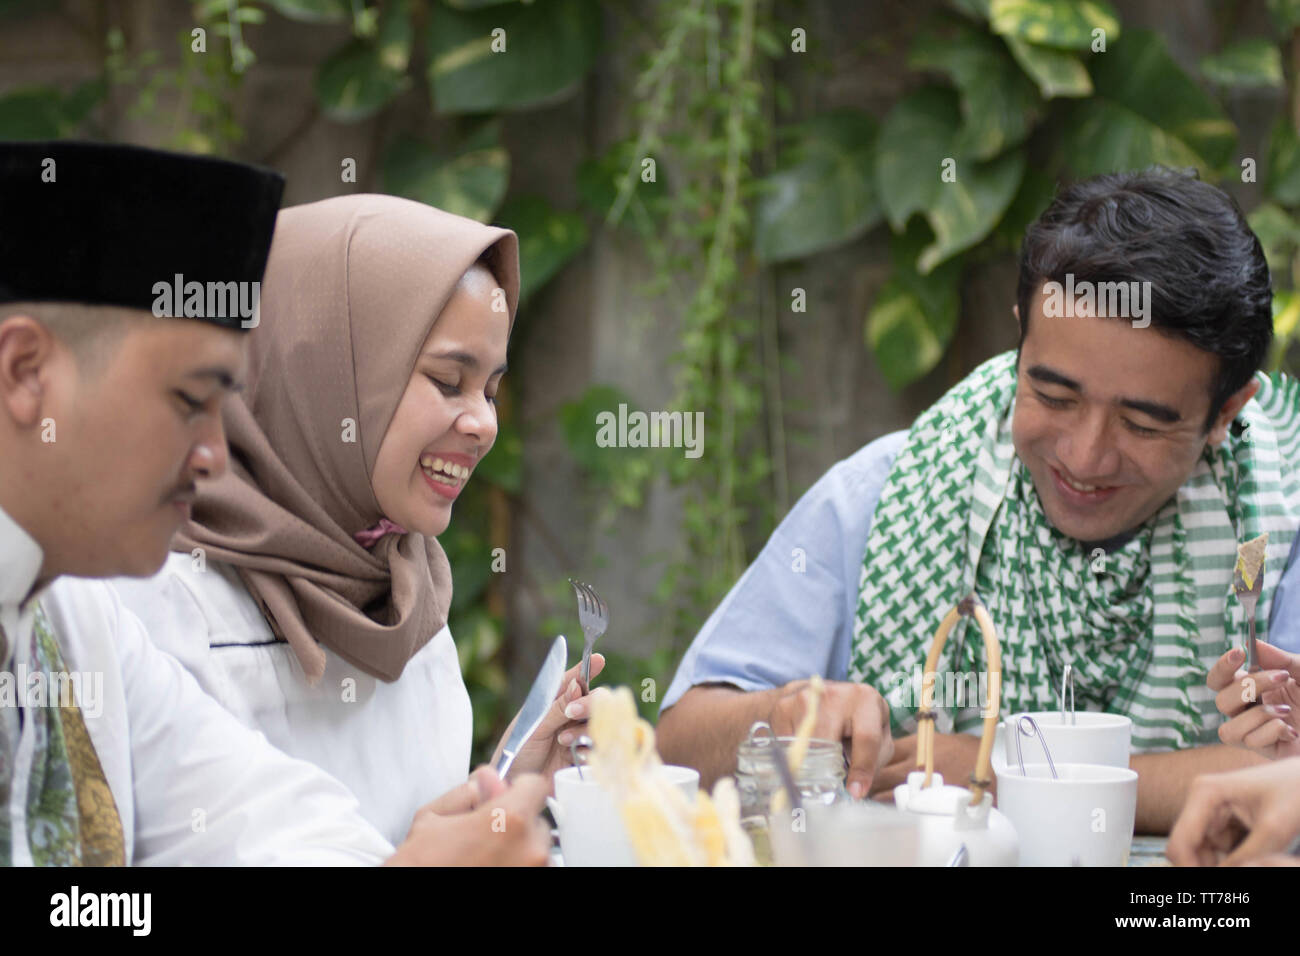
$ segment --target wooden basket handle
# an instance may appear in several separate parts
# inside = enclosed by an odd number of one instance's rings
[[[925,772],[923,787],[931,786],[934,764],[934,742],[936,713],[933,707],[935,677],[940,656],[950,632],[961,617],[974,617],[982,632],[989,670],[988,687],[988,706],[983,717],[983,729],[975,770],[970,779],[973,806],[981,802],[985,792],[992,784],[991,753],[995,738],[999,712],[1002,672],[999,639],[993,622],[984,605],[975,593],[971,592],[947,613],[938,627],[927,660],[922,686],[921,707],[918,711],[917,769]]]

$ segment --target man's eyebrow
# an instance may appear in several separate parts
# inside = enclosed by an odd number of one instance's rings
[[[460,350],[451,350],[438,353],[430,352],[424,354],[434,358],[452,360],[461,364],[471,371],[478,371],[480,364],[478,358],[470,353]],[[507,370],[507,363],[504,363],[492,372],[492,376],[504,374]]]
[[[232,392],[238,392],[244,390],[244,384],[236,382],[227,369],[219,367],[206,367],[188,372],[185,377],[190,378],[215,378],[223,388]]]
[[[1084,391],[1081,384],[1070,378],[1052,369],[1042,365],[1034,365],[1027,370],[1026,374],[1037,381],[1047,384],[1059,385],[1080,392]]]
[[[1142,413],[1167,424],[1174,424],[1183,420],[1179,411],[1167,405],[1143,399],[1131,398],[1121,398],[1116,402],[1122,406]],[[1027,370],[1026,374],[1037,381],[1062,386],[1081,393],[1085,391],[1079,383],[1060,373],[1043,365],[1035,365]]]
[[[1121,398],[1118,403],[1122,406],[1141,412],[1159,421],[1169,424],[1175,424],[1182,420],[1182,414],[1175,409],[1167,405],[1140,399]]]

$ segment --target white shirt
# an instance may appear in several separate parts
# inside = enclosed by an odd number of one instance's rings
[[[110,583],[126,606],[139,615],[154,643],[178,659],[206,692],[248,727],[261,731],[277,748],[320,767],[343,782],[358,798],[363,815],[395,845],[405,838],[417,809],[468,778],[473,713],[450,631],[445,626],[409,661],[398,680],[391,683],[372,677],[323,646],[327,662],[323,678],[312,687],[289,645],[276,639],[257,604],[232,566],[173,552],[159,574],[150,579],[115,578]]]
[[[392,854],[392,846],[360,816],[355,798],[341,784],[307,762],[295,760],[274,749],[262,735],[244,727],[207,696],[175,660],[151,645],[140,623],[102,581],[61,578],[35,596],[46,611],[68,671],[86,676],[77,701],[121,818],[127,862],[142,865],[377,864]],[[9,638],[5,668],[10,674],[27,673],[36,600],[26,600],[44,558],[38,543],[0,509],[0,622]],[[32,720],[18,721],[17,707],[0,706],[3,731],[10,735],[15,755],[10,807],[15,865],[32,864],[25,814],[34,744]]]

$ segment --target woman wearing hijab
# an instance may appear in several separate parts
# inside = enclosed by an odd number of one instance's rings
[[[453,578],[437,537],[448,525],[454,500],[497,435],[495,404],[519,292],[517,236],[412,201],[381,195],[355,195],[284,209],[277,220],[244,391],[226,401],[225,422],[232,463],[224,477],[201,485],[164,570],[150,581],[116,580],[122,599],[142,617],[155,642],[178,658],[219,702],[285,752],[318,764],[354,790],[364,815],[394,842],[403,839],[419,807],[467,779],[472,731],[471,707],[447,621]],[[549,773],[568,762],[566,748],[588,707],[571,670],[553,707],[514,767]],[[177,398],[193,414],[206,414],[208,395],[200,389]]]

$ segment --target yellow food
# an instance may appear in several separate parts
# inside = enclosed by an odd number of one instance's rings
[[[1243,582],[1248,589],[1253,589],[1256,578],[1262,571],[1264,563],[1268,538],[1268,533],[1266,532],[1257,537],[1238,546],[1238,556],[1235,570],[1239,572]]]
[[[711,796],[699,791],[693,801],[659,772],[662,763],[656,750],[654,728],[636,715],[635,701],[627,688],[615,688],[612,693],[593,696],[588,731],[593,743],[590,765],[600,785],[612,793],[618,803],[628,837],[639,864],[647,866],[754,865],[752,848],[740,825],[740,805],[734,782],[729,778],[720,779]]]
[[[792,779],[797,780],[809,747],[818,714],[820,701],[824,691],[824,683],[820,675],[812,675],[809,682],[810,696],[807,709],[804,716],[796,730],[796,734],[787,753],[787,760]],[[777,814],[786,808],[787,798],[783,788],[775,791],[770,804],[770,814]]]

